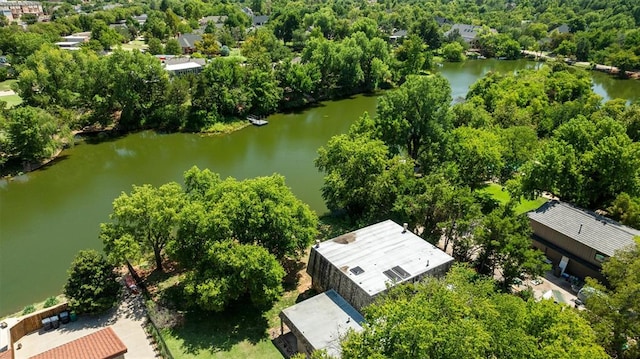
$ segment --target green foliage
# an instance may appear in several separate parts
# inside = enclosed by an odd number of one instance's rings
[[[366,325],[361,333],[351,332],[342,344],[342,357],[346,359],[355,358],[518,358],[607,358],[605,352],[596,342],[596,336],[586,321],[573,311],[548,301],[526,302],[512,295],[495,293],[492,280],[479,276],[471,270],[457,266],[452,269],[444,280],[429,279],[424,283],[394,287],[383,299],[365,309]]]
[[[171,182],[156,188],[150,185],[134,186],[130,194],[123,193],[113,201],[113,211],[110,215],[111,222],[101,224],[100,236],[103,242],[105,252],[113,263],[122,263],[129,259],[137,258],[141,255],[153,253],[157,270],[162,272],[162,252],[166,245],[175,238],[178,222],[178,216],[185,201],[181,186],[175,182]]]
[[[120,285],[114,272],[114,268],[101,254],[94,250],[80,250],[74,259],[68,271],[69,276],[64,287],[64,294],[69,300],[69,305],[71,309],[79,313],[89,313],[93,314],[103,312],[111,308],[117,303],[120,290]]]
[[[448,81],[440,74],[425,76],[409,76],[404,84],[397,89],[386,93],[380,98],[377,108],[378,114],[374,120],[377,134],[389,147],[392,153],[406,152],[413,159],[428,169],[442,158],[447,139],[447,132],[452,128],[452,114],[450,109],[451,97],[451,91]]]
[[[194,300],[195,304],[206,310],[215,311],[221,311],[228,305],[246,295],[257,308],[268,309],[279,297],[283,291],[281,283],[285,274],[284,270],[273,255],[263,248],[255,245],[239,244],[230,240],[214,243],[206,252],[202,261],[197,264],[195,270],[189,273],[186,279],[185,293]]]
[[[48,297],[44,303],[43,307],[46,308],[51,307],[59,303],[59,299],[57,297],[53,296],[49,297]]]
[[[163,46],[161,40],[154,37],[153,37],[148,40],[148,52],[153,55],[164,54],[165,51]]]
[[[502,278],[502,286],[504,290],[508,291],[515,279],[524,274],[533,278],[543,275],[546,270],[550,269],[549,265],[544,263],[544,254],[538,250],[531,248],[531,228],[527,217],[514,214],[511,204],[494,210],[483,219],[481,225],[476,228],[474,238],[476,244],[480,247],[480,251],[475,261],[479,272],[488,275],[493,275],[498,269]]]
[[[640,237],[636,237],[636,245],[617,252],[602,265],[602,272],[609,284],[607,288],[591,279],[587,279],[587,285],[595,287],[599,294],[590,296],[586,301],[587,310],[583,314],[590,322],[597,335],[598,341],[612,357],[623,358],[637,358],[640,354],[640,347],[637,342],[640,337],[640,331],[637,324],[637,314],[640,309],[640,303],[637,298],[640,290]]]
[[[28,106],[18,108],[9,112],[5,123],[0,124],[6,132],[6,140],[1,144],[3,148],[3,152],[11,157],[16,157],[28,162],[38,162],[44,159],[50,158],[56,151],[62,147],[63,142],[66,138],[67,127],[58,125],[60,121],[44,110],[37,108]]]
[[[396,197],[407,183],[413,176],[413,168],[412,161],[399,157],[390,158],[388,148],[382,141],[370,138],[370,132],[357,133],[367,126],[374,126],[366,113],[352,128],[349,135],[341,135],[333,137],[325,147],[321,147],[318,151],[318,157],[315,162],[316,168],[325,173],[324,184],[321,192],[328,208],[334,211],[344,210],[352,218],[372,217],[381,218],[388,214]]]
[[[450,149],[453,161],[457,164],[459,177],[463,184],[467,185],[473,188],[477,187],[484,182],[499,176],[504,166],[502,155],[504,151],[499,136],[487,130],[464,127],[458,127],[451,132],[452,137],[451,142]]]
[[[206,170],[201,171],[195,167],[185,173],[186,193],[191,199],[182,216],[176,244],[173,251],[178,259],[186,264],[190,261],[198,261],[200,253],[210,248],[213,242],[232,238],[243,244],[253,244],[262,246],[279,259],[289,256],[296,257],[315,239],[317,223],[317,218],[307,205],[298,200],[286,185],[282,176],[276,175],[239,181],[229,178],[221,181],[219,177]]]
[[[181,55],[182,53],[182,49],[180,46],[179,42],[175,39],[169,39],[166,43],[164,50],[165,53],[169,55]]]
[[[35,312],[36,309],[34,305],[32,304],[25,306],[21,314],[24,315],[26,315]]]
[[[615,219],[626,225],[637,229],[640,228],[640,197],[632,197],[623,192],[619,194],[608,209],[611,216]]]
[[[622,191],[636,196],[640,188],[638,180],[640,172],[640,147],[627,136],[624,127],[610,118],[595,120],[579,117],[568,122],[557,129],[551,141],[529,162],[523,167],[521,181],[523,190],[530,196],[541,191],[548,191],[567,201],[591,208],[599,208],[608,204]]]
[[[442,50],[442,54],[444,58],[448,61],[453,62],[460,62],[464,60],[464,49],[462,45],[456,42],[452,42],[443,46]]]

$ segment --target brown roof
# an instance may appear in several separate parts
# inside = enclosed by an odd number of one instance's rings
[[[115,358],[127,352],[127,348],[111,328],[108,327],[68,343],[49,350],[40,354],[33,356],[29,359],[57,359],[61,358],[70,359],[110,359]]]
[[[13,359],[13,357],[11,349],[8,350],[3,352],[0,352],[0,359]]]

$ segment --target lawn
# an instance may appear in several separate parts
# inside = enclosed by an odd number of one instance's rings
[[[11,85],[17,82],[17,80],[8,80],[0,82],[0,91],[3,91],[12,90]]]
[[[207,312],[186,308],[183,293],[184,274],[151,272],[145,281],[155,301],[161,303],[171,303],[176,307],[167,314],[155,314],[156,322],[160,323],[163,319],[168,319],[180,310],[185,310],[182,318],[176,322],[180,324],[161,329],[161,335],[174,359],[189,359],[193,358],[212,359],[244,359],[248,358],[283,359],[282,355],[272,342],[272,338],[280,333],[280,320],[278,315],[281,310],[295,304],[299,297],[297,286],[292,284],[287,287],[288,281],[298,281],[293,278],[285,278],[285,285],[287,290],[269,311],[264,312],[254,308],[246,299],[231,306],[221,313]],[[296,262],[295,270],[302,270],[301,264]]]
[[[283,309],[295,303],[299,293],[295,290],[286,293],[272,309],[264,313],[252,308],[250,304],[238,304],[222,313],[190,312],[185,315],[184,324],[175,328],[162,330],[162,336],[175,359],[188,359],[192,358],[207,359],[212,358],[243,359],[248,358],[283,359],[282,355],[271,341],[270,333],[279,333],[280,322],[277,314]]]
[[[494,199],[498,201],[502,204],[506,204],[511,199],[509,193],[501,186],[497,184],[491,183],[480,189],[479,191],[490,194]],[[521,214],[538,208],[543,204],[547,202],[547,199],[540,197],[536,199],[532,200],[526,200],[522,197],[520,203],[516,206],[515,210],[517,214]]]
[[[125,44],[121,45],[123,49],[128,50],[133,50],[135,49],[140,50],[148,48],[148,46],[144,41],[140,40],[135,40]]]
[[[20,104],[21,102],[22,104],[22,99],[16,94],[17,95],[2,96],[0,97],[0,101],[4,101],[7,102],[7,109]]]

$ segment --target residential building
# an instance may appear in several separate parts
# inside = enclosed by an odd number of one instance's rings
[[[604,279],[601,273],[602,264],[606,259],[614,255],[616,251],[635,245],[634,236],[640,236],[640,231],[626,226],[594,212],[579,208],[567,203],[558,201],[549,201],[536,210],[528,213],[529,218],[533,232],[533,246],[543,251],[552,264],[557,275],[567,274],[582,278],[589,276],[600,280]]]
[[[281,335],[283,331],[283,324],[289,328],[294,337],[292,352],[297,352],[310,355],[316,350],[324,350],[334,358],[341,357],[340,340],[351,330],[358,332],[362,330],[363,316],[332,289],[285,309],[280,313],[281,323]]]
[[[413,233],[392,221],[388,220],[340,236],[316,245],[311,249],[307,272],[311,276],[313,288],[320,292],[333,289],[356,309],[360,310],[374,301],[376,297],[383,293],[392,285],[405,282],[415,282],[427,276],[440,276],[446,274],[453,262],[452,257]]]
[[[174,75],[179,76],[189,74],[197,74],[201,72],[203,67],[199,64],[195,62],[187,62],[183,63],[166,65],[165,70]]]
[[[307,270],[312,279],[312,288],[322,293],[283,310],[280,314],[282,334],[286,324],[294,338],[292,345],[294,351],[309,355],[315,350],[325,349],[332,357],[340,358],[340,341],[349,330],[361,331],[364,318],[359,312],[392,286],[401,283],[418,281],[427,276],[440,276],[446,274],[453,262],[453,258],[402,226],[388,220],[337,237],[317,244],[311,249]]]
[[[32,1],[14,1],[0,0],[0,13],[4,15],[11,21],[18,21],[25,14],[33,14],[40,18],[44,16],[43,8],[40,2]]]
[[[80,32],[82,33],[77,33],[70,35],[62,37],[62,41],[54,43],[62,49],[71,50],[79,50],[82,44],[90,40],[91,32]]]
[[[445,38],[449,38],[455,36],[456,32],[461,36],[463,41],[469,45],[473,47],[477,47],[477,42],[479,33],[484,28],[481,26],[474,26],[476,25],[461,24],[457,23],[452,25],[451,29],[444,33]],[[493,29],[488,29],[492,33],[497,33],[497,30]]]
[[[253,16],[252,19],[252,26],[255,27],[259,27],[265,24],[266,24],[269,19],[269,16],[265,15],[259,15],[257,16]]]
[[[179,44],[182,49],[182,54],[191,54],[197,50],[195,45],[197,41],[202,41],[202,36],[197,34],[189,33],[187,34],[179,34],[177,39]]]
[[[401,29],[399,30],[395,30],[389,38],[389,40],[393,43],[399,42],[397,41],[400,40],[404,39],[407,35],[407,30]]]
[[[560,34],[569,34],[570,32],[570,28],[568,24],[561,24],[561,25],[553,29],[550,33],[557,32]]]

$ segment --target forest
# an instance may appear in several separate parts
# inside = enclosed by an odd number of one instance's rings
[[[22,27],[0,20],[0,50],[13,66],[3,76],[17,79],[14,87],[24,103],[9,109],[0,102],[0,165],[3,171],[48,159],[73,142],[73,135],[88,128],[124,133],[140,130],[209,132],[213,127],[247,117],[302,108],[317,102],[366,92],[379,96],[376,115],[363,114],[348,131],[319,148],[315,166],[325,177],[321,193],[331,213],[326,218],[351,229],[391,217],[432,243],[442,241],[462,265],[446,278],[411,287],[402,287],[364,313],[371,324],[362,334],[349,336],[342,346],[346,357],[545,357],[552,350],[555,357],[638,357],[638,329],[634,324],[637,311],[637,250],[614,257],[603,268],[609,284],[589,283],[606,294],[590,303],[587,315],[506,295],[520,276],[537,277],[549,269],[541,252],[531,249],[529,223],[515,208],[521,198],[556,197],[590,210],[601,210],[630,227],[640,228],[640,104],[618,99],[605,102],[593,92],[588,72],[554,60],[535,70],[488,74],[472,86],[464,99],[454,103],[447,80],[433,70],[440,61],[464,61],[467,55],[518,58],[522,49],[547,52],[572,60],[614,65],[624,71],[640,69],[640,4],[633,0],[415,1],[215,2],[161,0],[101,10],[84,5],[89,14],[75,14],[71,2],[49,7],[52,21]],[[318,216],[292,194],[281,175],[239,181],[193,167],[184,174],[184,186],[174,182],[158,186],[140,185],[114,199],[112,215],[99,232],[110,265],[150,257],[158,273],[170,262],[184,269],[179,305],[219,313],[242,298],[259,308],[268,308],[280,297],[287,259],[297,260],[318,235]],[[208,24],[194,56],[206,58],[204,70],[196,76],[171,77],[152,54],[176,53],[176,35],[193,31],[203,16],[227,16],[222,25]],[[91,31],[91,39],[79,51],[69,52],[53,46],[60,36],[79,31]],[[458,33],[443,35],[457,22],[481,27],[473,49]],[[513,200],[504,205],[479,190],[488,183],[499,183]],[[123,50],[121,45],[141,35],[149,46],[147,53]],[[243,7],[271,17],[265,26],[254,28]],[[451,298],[443,316],[428,310],[437,298]],[[476,343],[498,343],[492,347],[461,345],[450,339],[465,334]],[[421,314],[424,320],[400,324],[408,311]],[[129,25],[127,32],[119,32],[108,26],[120,20]],[[147,22],[139,27],[132,16],[147,13]],[[84,254],[77,260],[100,262],[94,254]],[[437,327],[452,323],[451,331],[421,330]],[[399,29],[408,31],[404,39],[390,39]],[[556,334],[569,324],[575,329],[565,336]],[[507,329],[511,323],[523,324],[517,334]],[[474,300],[477,307],[453,298]],[[486,279],[500,271],[500,281]],[[553,30],[567,24],[568,31]]]

